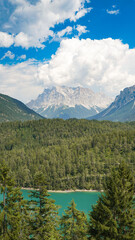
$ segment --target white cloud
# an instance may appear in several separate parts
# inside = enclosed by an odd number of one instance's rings
[[[17,60],[25,60],[26,59],[26,55],[24,54],[25,55],[18,56]]]
[[[69,86],[79,86],[89,87],[96,91],[100,91],[112,96],[117,95],[124,88],[135,84],[135,70],[134,66],[135,58],[135,49],[129,49],[128,45],[123,43],[119,40],[114,40],[110,38],[101,40],[81,39],[80,41],[77,37],[72,39],[68,39],[62,40],[60,46],[55,55],[53,55],[50,61],[42,63],[35,62],[34,60],[25,61],[16,65],[11,66],[7,65],[6,66],[0,65],[0,80],[1,92],[17,98],[26,102],[37,97],[42,92],[45,87],[50,86],[62,85]]]
[[[66,28],[59,31],[55,33],[53,33],[52,37],[53,37],[50,41],[50,42],[55,41],[59,41],[59,42],[63,39],[67,38],[68,36],[68,35],[72,34],[73,30],[73,27],[69,26],[66,27]]]
[[[115,10],[108,10],[107,8],[106,12],[111,15],[118,15],[120,11],[119,9]]]
[[[38,75],[38,68],[37,64],[34,60],[30,60],[14,65],[4,65],[0,64],[0,79],[1,93],[6,94],[10,96],[18,99],[22,101],[27,102],[31,100],[33,98],[37,97],[38,93],[42,92],[43,88],[42,85],[42,81],[41,83],[38,79],[37,73]]]
[[[80,36],[84,33],[88,32],[87,28],[86,26],[78,25],[73,27],[69,26],[68,26],[64,29],[60,31],[55,34],[54,33],[53,40],[57,41],[61,41],[64,37],[64,40],[68,35],[72,34],[74,30],[78,32],[77,36]]]
[[[57,24],[62,23],[67,19],[71,21],[76,21],[82,17],[86,14],[91,11],[91,8],[85,8],[84,6],[85,0],[76,0],[72,1],[66,0],[57,0],[53,1],[47,0],[42,0],[38,1],[34,4],[32,4],[26,0],[10,0],[11,3],[15,5],[16,8],[12,14],[8,23],[5,23],[6,30],[8,30],[16,35],[15,40],[15,46],[21,46],[26,48],[33,47],[43,48],[43,44],[48,37],[51,36],[53,37],[54,35],[53,31],[49,29],[52,28]]]
[[[84,33],[88,32],[88,31],[86,26],[78,25],[77,25],[76,29],[78,32],[79,37],[80,36]]]
[[[15,46],[21,46],[25,48],[28,48],[30,45],[30,41],[28,36],[26,36],[28,35],[23,33],[23,32],[20,32],[15,38]]]
[[[14,55],[11,51],[7,51],[3,57],[0,59],[2,60],[6,58],[13,59],[15,58],[15,53]]]
[[[62,37],[66,34],[71,34],[72,32],[72,28],[73,27],[69,26],[64,29],[58,32],[57,35],[59,38]]]
[[[93,9],[91,8],[82,8],[84,9],[79,9],[81,10],[77,12],[71,19],[72,20],[75,22],[79,19],[84,16]]]
[[[30,47],[44,48],[45,46],[40,42],[41,41],[37,39],[37,40],[34,38],[22,32],[19,33],[19,34],[15,36],[14,40],[15,44],[15,46],[22,46],[24,48],[28,49]]]
[[[84,39],[80,40],[76,38],[70,39],[62,40],[60,47],[50,61],[39,67],[39,78],[44,82],[44,86],[62,85],[75,86],[81,85],[83,86],[90,87],[94,90],[104,92],[109,95],[114,96],[119,93],[120,90],[135,83],[135,70],[134,66],[135,58],[135,49],[129,49],[128,45],[124,44],[119,40],[114,40],[110,38],[109,39],[97,40]]]
[[[14,39],[13,35],[11,35],[5,32],[0,32],[0,47],[9,47],[14,43]]]

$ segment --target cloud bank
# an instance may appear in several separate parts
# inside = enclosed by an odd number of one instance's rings
[[[39,78],[43,81],[45,85],[62,85],[75,86],[82,85],[80,86],[90,87],[95,90],[104,92],[109,95],[113,95],[118,94],[120,90],[135,83],[135,70],[133,62],[135,61],[135,49],[129,49],[129,46],[127,44],[123,44],[120,40],[114,40],[110,38],[101,40],[81,39],[83,40],[75,38],[71,39],[67,39],[62,41],[59,49],[57,50],[56,55],[53,55],[50,61],[46,65],[46,63],[41,66],[39,72]]]
[[[55,34],[52,29],[59,23],[64,23],[64,21],[68,19],[75,22],[80,18],[87,14],[87,13],[91,11],[91,8],[85,8],[85,0],[75,0],[71,1],[67,0],[57,0],[53,1],[49,0],[40,0],[33,4],[28,1],[30,0],[7,0],[14,5],[15,9],[11,15],[8,22],[3,25],[4,32],[0,32],[0,46],[4,47],[8,47],[13,44],[16,46],[21,46],[27,49],[30,47],[44,48],[44,43],[48,38],[50,36],[53,38]],[[11,32],[12,35],[7,33],[5,32]]]
[[[119,40],[114,40],[110,38],[99,40],[84,39],[80,40],[77,37],[72,39],[68,39],[62,40],[60,46],[55,55],[52,55],[50,62],[38,63],[33,60],[25,61],[12,66],[5,65],[7,66],[0,65],[0,72],[1,92],[3,92],[26,102],[37,97],[37,95],[41,93],[45,87],[50,86],[62,85],[69,86],[78,86],[89,87],[95,91],[100,91],[105,93],[109,96],[116,96],[123,88],[134,85],[135,81],[135,70],[134,66],[135,58],[135,49],[129,49],[128,45],[123,43]]]
[[[0,79],[1,93],[6,94],[10,96],[18,99],[26,103],[28,101],[32,98],[34,98],[38,95],[36,94],[41,92],[43,88],[43,84],[39,81],[38,76],[38,71],[37,62],[33,61],[35,60],[30,60],[14,65],[4,65],[0,64]]]

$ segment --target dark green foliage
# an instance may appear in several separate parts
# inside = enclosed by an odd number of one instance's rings
[[[28,239],[29,234],[28,233],[28,220],[27,222],[28,217],[26,207],[26,201],[23,200],[22,193],[21,193],[19,188],[15,188],[14,186],[14,182],[11,177],[10,174],[9,168],[3,163],[0,167],[0,191],[3,196],[3,200],[0,204],[0,239],[5,240],[16,240],[21,239],[19,240],[24,240]]]
[[[58,230],[58,209],[56,205],[54,203],[56,202],[53,200],[48,198],[49,195],[45,187],[45,179],[42,173],[43,172],[37,172],[35,176],[35,185],[36,191],[31,191],[31,195],[29,196],[34,200],[31,200],[30,205],[31,219],[30,223],[31,227],[31,239],[34,240],[59,240],[60,238]]]
[[[62,216],[60,226],[61,226],[62,238],[64,240],[86,240],[87,238],[87,236],[88,224],[86,215],[82,212],[76,209],[76,206],[74,200],[72,200],[70,204],[70,205],[66,211],[65,209],[65,215]]]
[[[133,240],[135,237],[135,209],[133,204],[134,184],[133,178],[129,169],[124,162],[118,165],[113,169],[111,175],[106,180],[104,188],[104,194],[102,194],[97,203],[93,208],[93,210],[90,214],[90,219],[89,232],[88,229],[88,224],[86,216],[83,212],[77,210],[73,200],[70,205],[60,220],[60,226],[59,228],[58,215],[58,209],[54,201],[48,198],[49,195],[46,189],[46,183],[44,175],[42,172],[36,172],[34,179],[34,184],[35,190],[30,191],[32,200],[28,203],[23,198],[19,188],[16,188],[9,169],[3,161],[0,167],[0,191],[3,196],[3,200],[0,204],[0,240],[29,240],[27,239],[35,240],[88,240],[86,239],[95,240]]]
[[[35,187],[39,189],[31,191],[31,196],[32,200],[28,205],[27,201],[24,201],[20,189],[15,187],[10,174],[9,169],[6,165],[2,164],[0,167],[0,183],[1,185],[0,190],[3,196],[3,200],[0,204],[0,239],[5,240],[29,240],[27,239],[36,240],[60,240],[58,220],[58,209],[56,205],[55,206],[55,201],[48,198],[49,195],[45,187],[45,183],[44,178],[42,173],[37,173],[35,176]]]
[[[90,229],[89,231],[91,240],[99,240],[103,239],[108,240],[131,240],[135,239],[135,210],[133,205],[134,185],[133,178],[130,171],[124,163],[121,163],[118,168],[113,170],[110,177],[107,178],[104,189],[104,194],[102,194],[97,203],[93,208],[93,210],[90,214]]]
[[[65,121],[61,119],[54,119],[52,120],[46,119],[44,120],[23,122],[3,123],[0,124],[0,160],[4,159],[14,175],[18,186],[25,187],[30,187],[34,186],[34,181],[33,183],[34,176],[37,171],[42,171],[47,180],[47,189],[54,190],[77,189],[103,189],[103,182],[110,172],[110,167],[115,166],[118,162],[125,161],[134,172],[135,168],[135,143],[134,139],[135,133],[135,122],[129,123],[115,123],[104,121],[104,122],[81,120],[71,119]]]
[[[27,107],[26,105],[19,101],[6,95],[0,94],[0,122],[14,121],[21,120],[19,121],[33,120],[35,119],[36,120],[44,118],[42,117],[38,114],[32,110]]]

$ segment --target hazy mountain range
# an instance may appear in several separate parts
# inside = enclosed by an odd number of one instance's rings
[[[26,105],[19,101],[6,95],[0,94],[0,122],[9,121],[15,121],[19,120],[23,121],[28,120],[35,120],[43,118],[61,118],[65,119],[72,118],[83,118],[101,120],[119,121],[123,122],[128,121],[135,121],[135,84],[134,86],[125,88],[115,99],[113,103],[111,98],[107,97],[101,93],[95,93],[90,89],[78,87],[74,88],[68,87],[54,87],[45,89],[43,93],[39,95],[37,99],[30,102]]]
[[[62,86],[63,87],[58,87],[46,88],[42,94],[40,94],[36,100],[33,100],[27,104],[27,106],[46,118],[61,118],[65,119],[72,118],[86,118],[96,114],[100,112],[108,106],[112,101],[112,99],[108,97],[101,93],[95,93],[90,89],[86,88],[78,87],[75,88]]]

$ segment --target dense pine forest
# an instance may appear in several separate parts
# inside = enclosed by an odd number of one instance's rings
[[[45,119],[43,120],[22,122],[0,123],[0,161],[4,160],[11,170],[11,173],[14,177],[18,186],[23,187],[34,187],[34,177],[35,173],[42,170],[43,173],[47,180],[47,189],[53,190],[78,189],[103,189],[103,183],[110,172],[110,168],[113,166],[118,166],[120,162],[124,160],[132,171],[134,176],[135,168],[135,122],[127,123],[114,123],[107,121],[97,122],[99,121],[80,120],[72,119],[68,120],[56,119]]]

